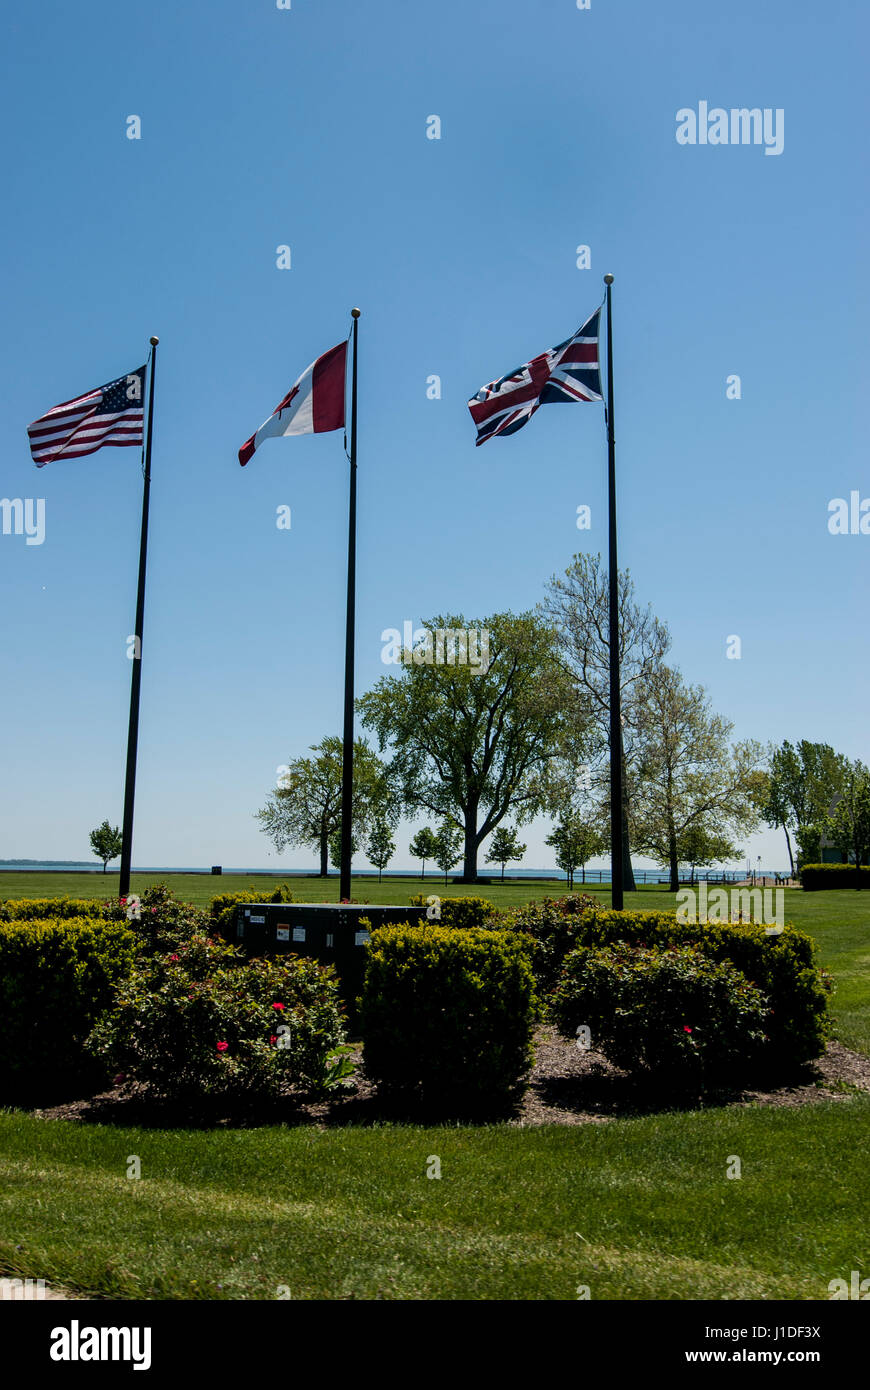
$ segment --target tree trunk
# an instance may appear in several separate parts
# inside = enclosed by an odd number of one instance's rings
[[[581,867],[582,883],[585,887],[585,862]]]
[[[104,875],[107,871],[107,860],[104,860],[103,865],[103,869]]]
[[[422,863],[421,881],[425,879],[425,860],[421,860],[421,865]]]
[[[628,817],[628,802],[626,764],[621,737],[620,742],[620,748],[622,760],[622,783],[623,787],[622,810],[623,850],[623,887],[625,892],[633,892],[637,890],[631,863]]]
[[[783,829],[786,837],[791,871],[791,877],[793,878],[795,873],[795,869],[791,843],[788,831],[787,826],[783,825]]]
[[[326,834],[322,833],[320,839],[320,877],[327,877],[328,873],[328,857],[329,851],[328,838]]]
[[[669,890],[675,892],[679,891],[679,867],[677,857],[677,850],[676,835],[674,830],[671,826],[668,835],[669,863]]]
[[[503,883],[504,879],[505,867],[504,861],[501,866],[501,882]]]
[[[463,877],[470,882],[476,881],[478,875],[477,864],[478,845],[477,840],[477,805],[473,807],[469,806],[466,813],[464,834],[465,840],[464,846]]]
[[[379,885],[381,882],[382,874],[382,870],[380,866],[379,868]]]

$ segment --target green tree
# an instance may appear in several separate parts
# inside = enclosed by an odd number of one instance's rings
[[[414,859],[420,859],[422,867],[421,879],[425,878],[425,863],[427,859],[434,861],[436,846],[435,836],[430,827],[423,827],[414,837],[409,847],[409,852]]]
[[[283,770],[277,788],[269,794],[266,805],[254,814],[279,853],[287,845],[312,846],[319,852],[320,876],[327,877],[330,838],[341,826],[343,740],[338,736],[327,736],[310,750],[316,757],[296,759]],[[353,831],[357,838],[364,834],[377,814],[383,814],[392,822],[397,806],[384,765],[364,739],[357,739],[354,744],[353,787]]]
[[[694,883],[695,868],[711,867],[716,864],[726,863],[735,860],[742,852],[729,838],[711,831],[701,823],[694,822],[678,838],[677,851],[679,863],[684,863],[690,865],[690,882]]]
[[[380,884],[383,870],[395,854],[396,846],[391,831],[391,827],[384,817],[379,815],[373,821],[366,850],[366,854],[369,860],[378,870]]]
[[[394,752],[389,769],[409,812],[426,810],[463,826],[465,881],[476,880],[479,846],[509,813],[522,825],[548,804],[550,757],[564,739],[571,700],[571,684],[556,658],[554,633],[534,614],[501,613],[482,621],[469,622],[462,616],[436,617],[424,625],[428,641],[419,645],[399,677],[385,677],[358,702],[364,725],[377,731],[380,751],[389,744]],[[488,632],[488,662],[449,664],[431,659],[437,631]]]
[[[580,866],[585,884],[585,867],[589,859],[605,851],[610,840],[601,827],[575,810],[566,810],[550,835],[545,838],[545,843],[554,849],[557,867],[566,873],[569,891],[573,890],[575,870]]]
[[[497,863],[501,865],[501,879],[503,883],[506,863],[520,860],[526,852],[527,845],[519,842],[517,830],[511,827],[500,826],[494,831],[486,859],[486,863]]]
[[[769,772],[768,791],[762,809],[762,815],[767,824],[783,829],[786,838],[792,876],[795,869],[790,830],[798,840],[806,840],[809,827],[820,827],[829,815],[834,798],[843,786],[844,762],[830,745],[801,740],[796,746],[785,740],[780,747],[769,748]]]
[[[730,746],[731,722],[713,712],[703,686],[686,686],[678,670],[661,665],[647,682],[637,717],[639,733],[638,785],[632,805],[634,838],[637,846],[668,867],[671,892],[679,889],[680,842],[691,829],[702,829],[707,837],[723,838],[730,834],[751,834],[757,827],[767,782],[762,770],[763,748],[752,740]]]
[[[329,858],[333,868],[341,870],[341,832],[340,827],[329,835]],[[350,849],[352,859],[357,854],[360,848],[359,838],[352,832]]]
[[[100,826],[90,832],[90,842],[93,852],[103,863],[103,872],[106,873],[108,861],[120,855],[122,847],[122,834],[119,827],[111,827],[107,819]]]
[[[557,632],[562,659],[574,683],[582,727],[590,732],[591,788],[603,793],[609,782],[610,700],[609,577],[600,555],[577,554],[562,578],[555,576],[549,582],[542,610]],[[651,607],[642,610],[634,598],[634,584],[627,570],[618,574],[618,601],[623,781],[623,879],[626,892],[635,890],[630,851],[631,809],[635,774],[638,715],[647,682],[660,665],[672,642],[667,626],[654,616]]]
[[[860,759],[853,762],[844,759],[842,766],[842,790],[832,816],[826,817],[825,826],[827,835],[841,852],[859,868],[870,859],[870,770]]]
[[[435,862],[445,875],[445,885],[447,884],[449,871],[459,861],[463,839],[463,833],[460,827],[449,821],[445,821],[439,828],[435,835]]]

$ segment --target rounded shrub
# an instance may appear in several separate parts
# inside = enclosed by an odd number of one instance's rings
[[[675,1086],[699,1086],[711,1081],[734,1082],[748,1079],[764,1045],[769,1009],[767,998],[727,961],[711,961],[698,947],[634,948],[622,946],[579,949],[567,957],[560,982],[550,999],[550,1014],[562,1034],[573,1038],[583,1024],[590,1029],[592,1047],[624,1071],[647,1071]]]
[[[542,991],[547,991],[553,988],[559,977],[566,957],[579,943],[585,915],[599,907],[599,901],[590,895],[571,894],[559,899],[545,898],[538,902],[532,902],[511,912],[507,923],[511,928],[523,932],[534,944],[533,966],[536,978]]]
[[[479,897],[468,896],[464,897],[439,897],[437,923],[443,926],[460,928],[483,927],[497,923],[502,915],[489,900]],[[429,907],[429,899],[426,895],[414,895],[410,900],[412,906]]]
[[[99,1017],[112,1005],[116,988],[132,968],[136,949],[134,936],[127,925],[68,913],[44,920],[24,919],[0,922],[0,1094],[6,1102],[39,1098],[46,1102],[75,1084],[104,1078],[85,1049],[85,1040]]]
[[[307,1091],[321,1091],[339,1084],[351,1069],[340,1050],[345,1037],[338,987],[332,971],[313,960],[291,956],[240,963],[235,949],[219,940],[196,934],[170,951],[141,955],[119,990],[113,1009],[95,1026],[88,1046],[129,1082],[145,1083],[151,1093],[163,1100],[197,1105],[201,1101],[259,1101],[275,1097],[291,1085]]]
[[[533,1060],[532,1037],[539,1009],[528,947],[516,933],[469,927],[462,930],[431,923],[387,926],[375,930],[369,943],[360,1012],[366,1071],[384,1095],[418,1100],[427,1110],[480,1117],[507,1111],[521,1098]]]

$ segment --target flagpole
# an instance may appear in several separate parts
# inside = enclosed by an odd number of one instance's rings
[[[353,320],[352,335],[350,474],[345,669],[344,714],[343,732],[340,864],[339,900],[349,900],[351,887],[351,852],[353,807],[354,657],[356,536],[357,444],[357,345],[359,308],[351,310]]]
[[[132,839],[137,757],[143,634],[150,489],[150,479],[156,351],[159,339],[153,335],[150,339],[151,350],[148,411],[144,465],[144,479],[137,596],[128,734],[119,893],[122,898],[129,896],[132,853]]]
[[[609,273],[604,276],[606,288],[607,334],[607,390],[609,545],[609,641],[610,773],[611,861],[611,904],[613,909],[623,909],[623,822],[622,733],[620,689],[619,616],[614,424],[611,288],[615,277]]]

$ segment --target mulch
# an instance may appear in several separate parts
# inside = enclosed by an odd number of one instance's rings
[[[541,1027],[536,1034],[536,1059],[526,1094],[506,1123],[516,1127],[605,1123],[614,1118],[677,1109],[756,1105],[773,1106],[801,1106],[825,1100],[843,1100],[857,1091],[870,1093],[870,1059],[831,1041],[823,1057],[798,1071],[787,1083],[762,1089],[675,1096],[618,1070],[592,1050],[583,1051],[548,1027]],[[121,1087],[31,1111],[37,1118],[145,1127],[213,1126],[248,1127],[264,1124],[311,1125],[322,1128],[400,1120],[422,1122],[435,1118],[418,1111],[397,1111],[384,1103],[361,1068],[350,1093],[314,1102],[290,1095],[275,1103],[229,1114],[213,1113],[207,1118],[156,1105],[143,1087]],[[361,1047],[353,1059],[362,1062]]]

